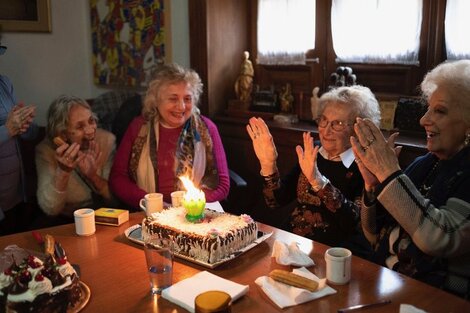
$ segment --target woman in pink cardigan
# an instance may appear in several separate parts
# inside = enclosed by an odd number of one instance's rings
[[[230,184],[227,164],[225,154],[218,130],[213,122],[200,114],[197,104],[202,90],[202,83],[199,76],[195,71],[182,68],[177,64],[161,66],[150,83],[144,101],[142,115],[135,118],[129,126],[120,144],[116,154],[110,176],[110,186],[113,193],[121,200],[133,208],[138,208],[140,199],[147,193],[158,192],[164,194],[164,202],[171,203],[171,192],[178,190],[184,190],[178,177],[183,176],[188,176],[196,186],[204,191],[207,203],[224,199],[228,195]]]

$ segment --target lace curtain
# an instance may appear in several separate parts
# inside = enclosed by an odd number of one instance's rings
[[[279,65],[296,64],[305,64],[305,54],[307,50],[315,48],[315,9],[316,1],[312,0],[258,0],[258,23],[257,27],[258,49],[258,64],[275,64]]]
[[[453,60],[458,59],[470,59],[470,40],[468,36],[470,32],[470,20],[468,16],[470,12],[470,0],[447,0],[445,20],[445,38],[447,55],[447,59]]]
[[[418,64],[419,41],[420,37],[422,16],[422,0],[333,0],[331,16],[333,46],[339,62],[378,63]]]

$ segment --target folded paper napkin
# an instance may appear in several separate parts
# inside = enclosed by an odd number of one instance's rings
[[[227,293],[231,296],[233,302],[248,292],[250,286],[246,285],[242,285],[220,277],[205,271],[203,271],[191,277],[181,281],[167,288],[162,291],[162,297],[182,307],[191,312],[195,312],[195,306],[194,304],[196,296],[206,291],[213,290],[223,291]]]
[[[255,281],[269,298],[278,306],[282,309],[288,307],[296,305],[320,298],[324,296],[336,293],[336,290],[326,285],[326,279],[320,279],[315,275],[303,267],[293,270],[294,273],[316,281],[319,283],[319,288],[316,292],[311,292],[305,289],[294,287],[278,282],[267,276],[262,276],[256,279]]]
[[[300,250],[297,243],[293,242],[288,246],[284,243],[276,239],[273,246],[272,257],[275,257],[278,264],[285,265],[289,265],[309,267],[310,266],[315,265],[314,261],[306,254]]]
[[[407,304],[402,304],[401,303],[399,312],[402,313],[426,313],[426,311],[420,309],[415,307],[415,306]]]

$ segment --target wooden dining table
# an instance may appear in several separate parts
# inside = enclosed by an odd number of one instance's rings
[[[400,312],[400,304],[410,304],[427,312],[470,312],[470,302],[461,298],[355,256],[352,259],[351,281],[345,285],[329,285],[338,292],[306,303],[282,309],[272,302],[255,282],[258,277],[266,275],[274,269],[292,270],[294,267],[279,265],[271,256],[273,245],[276,239],[286,243],[297,242],[301,250],[310,255],[316,265],[307,268],[320,278],[324,278],[326,273],[324,254],[328,246],[264,224],[259,223],[260,231],[272,233],[271,237],[236,258],[213,269],[209,269],[186,260],[176,258],[174,263],[173,284],[204,270],[237,283],[249,286],[249,292],[232,304],[232,312],[337,312],[338,309],[359,304],[373,303],[383,300],[391,300],[391,303],[365,309],[356,312]],[[95,234],[84,237],[76,235],[74,224],[70,224],[37,230],[43,235],[50,234],[63,246],[71,263],[79,265],[81,280],[89,287],[91,295],[88,302],[81,312],[187,312],[185,309],[161,297],[151,295],[143,247],[129,240],[125,234],[126,229],[141,222],[144,217],[143,213],[132,213],[128,222],[118,226],[97,225]],[[19,247],[35,251],[42,251],[30,231],[11,235],[0,237],[0,252],[8,245],[18,245]]]

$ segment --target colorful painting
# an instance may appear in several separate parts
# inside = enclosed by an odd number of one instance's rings
[[[160,64],[165,63],[169,46],[166,42],[166,38],[169,37],[169,21],[166,17],[169,13],[169,1],[161,0],[91,0],[91,21],[94,82],[99,85],[106,85],[138,87],[145,86],[153,69]]]

